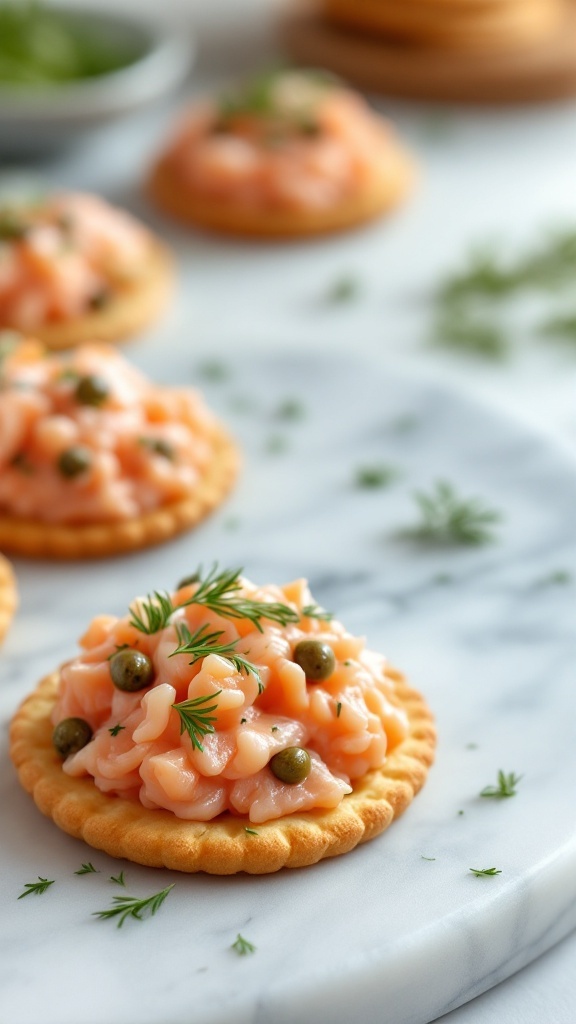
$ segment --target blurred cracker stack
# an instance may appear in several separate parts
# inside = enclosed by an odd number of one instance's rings
[[[393,95],[423,99],[472,102],[527,102],[553,99],[576,94],[576,0],[307,0],[299,0],[288,10],[283,29],[285,42],[293,57],[307,64],[327,67],[363,87]]]

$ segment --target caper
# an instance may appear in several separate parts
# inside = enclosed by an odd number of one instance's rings
[[[110,674],[114,686],[120,690],[128,692],[138,691],[151,685],[154,677],[154,669],[150,658],[143,653],[133,649],[127,648],[117,652],[110,660]]]
[[[335,658],[333,650],[328,644],[315,640],[303,640],[296,644],[293,654],[294,661],[303,669],[308,680],[315,681],[325,680],[332,674],[335,668]]]
[[[91,454],[89,450],[80,446],[66,449],[60,456],[58,460],[58,468],[62,476],[71,479],[76,477],[89,470],[91,463]]]
[[[175,460],[175,451],[173,446],[170,442],[163,438],[139,437],[139,443],[155,454],[160,455],[169,460]]]
[[[305,749],[294,746],[283,749],[271,758],[269,766],[273,774],[281,781],[290,784],[297,784],[303,782],[311,772],[311,757]]]
[[[109,394],[109,387],[107,381],[96,375],[86,375],[79,378],[74,392],[76,401],[84,405],[99,406],[106,400]]]
[[[88,722],[83,719],[76,717],[70,717],[59,722],[53,731],[52,738],[53,744],[55,748],[61,756],[66,757],[79,751],[89,743],[93,735],[92,730]]]

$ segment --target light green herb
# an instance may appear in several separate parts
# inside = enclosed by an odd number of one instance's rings
[[[109,732],[112,737],[116,737],[120,731],[124,730],[126,727],[118,723],[115,726],[108,729]]]
[[[303,404],[299,399],[293,398],[289,398],[281,402],[274,415],[278,419],[288,421],[293,421],[302,419],[305,414],[305,409]]]
[[[509,347],[508,339],[502,327],[493,320],[487,320],[485,316],[481,318],[460,304],[451,303],[444,306],[434,328],[433,340],[436,345],[448,348],[459,353],[477,355],[494,359],[500,359],[506,355]]]
[[[417,491],[414,496],[421,514],[420,523],[404,531],[403,536],[419,541],[441,545],[466,545],[477,546],[491,542],[495,539],[492,527],[502,519],[500,512],[485,506],[479,498],[461,499],[449,482],[441,480],[436,482],[429,494]]]
[[[125,872],[121,871],[118,876],[110,876],[109,881],[119,885],[125,887],[125,882],[124,873]]]
[[[500,799],[512,797],[516,795],[516,788],[523,776],[512,773],[507,774],[499,769],[497,777],[498,782],[496,786],[490,786],[486,787],[481,791],[480,796],[486,798],[493,798]]]
[[[421,859],[425,860],[426,861],[432,862],[436,860],[436,858],[424,856],[425,855],[421,855]]]
[[[258,683],[260,693],[264,691],[259,672],[256,666],[236,651],[235,644],[239,641],[233,641],[225,643],[218,643],[219,638],[223,635],[224,630],[210,632],[210,627],[206,625],[202,626],[192,634],[186,624],[178,623],[176,629],[179,645],[168,657],[183,654],[192,655],[191,665],[211,654],[216,654],[227,659],[239,673],[252,674]]]
[[[241,956],[253,953],[256,951],[256,947],[246,939],[239,933],[235,941],[230,948],[236,952],[237,954]]]
[[[357,487],[364,489],[382,489],[388,487],[401,476],[400,470],[396,467],[384,464],[374,464],[358,467],[355,472],[354,481]]]
[[[228,380],[230,376],[230,368],[225,364],[217,360],[207,360],[198,367],[198,372],[201,377],[208,381],[216,383]]]
[[[535,586],[539,587],[543,587],[551,585],[566,585],[572,582],[572,577],[571,573],[565,570],[556,570],[541,578],[536,581]]]
[[[36,882],[25,884],[25,891],[17,899],[21,899],[31,894],[42,894],[53,884],[55,880],[50,880],[38,876],[38,881]]]
[[[345,275],[335,280],[326,293],[326,301],[332,304],[337,304],[351,302],[359,297],[361,289],[359,280],[351,275]]]
[[[180,717],[180,734],[187,732],[194,748],[203,753],[204,749],[201,741],[205,736],[214,732],[214,723],[217,717],[211,713],[218,709],[218,703],[210,703],[223,691],[219,690],[212,694],[204,695],[172,705]]]
[[[247,834],[254,835],[259,835],[259,833],[257,830],[247,827],[245,827],[245,831]]]
[[[73,873],[77,875],[82,875],[90,873],[100,873],[94,867],[91,862],[81,864],[81,868]]]
[[[139,899],[126,895],[113,897],[113,906],[106,910],[96,912],[92,915],[102,919],[119,918],[117,927],[121,927],[128,917],[132,917],[138,920],[143,920],[142,915],[146,911],[151,917],[155,914],[173,888],[175,883],[173,883],[161,891],[148,897]]]
[[[331,621],[334,617],[333,613],[325,610],[319,606],[314,604],[302,606],[302,616],[305,617],[327,622]]]
[[[476,877],[487,876],[489,877],[501,874],[502,871],[493,867],[486,869],[479,869],[471,868],[469,869]]]

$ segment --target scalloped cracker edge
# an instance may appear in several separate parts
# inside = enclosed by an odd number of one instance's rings
[[[355,783],[353,793],[344,797],[337,809],[292,814],[280,819],[254,826],[247,817],[224,815],[207,823],[180,819],[165,810],[149,810],[136,801],[108,795],[98,790],[91,778],[68,777],[62,770],[62,762],[53,748],[50,715],[56,699],[59,681],[58,671],[45,678],[17,712],[11,725],[11,756],[23,788],[31,793],[38,808],[65,832],[114,857],[127,859],[146,866],[161,867],[190,873],[201,871],[222,876],[236,873],[265,874],[284,868],[303,867],[347,852],[380,834],[405,810],[424,783],[434,758],[436,732],[429,708],[420,694],[409,686],[402,674],[388,667],[387,674],[393,684],[395,696],[408,715],[410,733],[391,753],[381,769],[372,771]],[[247,826],[256,830],[257,836],[246,832]]]
[[[76,559],[106,557],[129,552],[164,542],[195,526],[222,503],[236,480],[240,462],[238,450],[228,434],[222,427],[216,425],[211,439],[213,456],[191,493],[183,499],[164,505],[153,511],[133,519],[117,522],[83,525],[58,525],[0,516],[0,548],[29,557],[60,559]]]

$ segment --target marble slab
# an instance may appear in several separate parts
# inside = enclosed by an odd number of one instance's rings
[[[385,363],[315,352],[229,356],[225,379],[208,381],[200,375],[197,357],[182,344],[167,355],[156,347],[134,353],[142,368],[166,381],[198,383],[241,440],[246,463],[238,489],[225,508],[191,535],[135,557],[69,566],[17,562],[23,604],[0,661],[0,790],[3,812],[0,858],[0,1019],[19,1024],[285,1024],[293,1022],[424,1024],[498,982],[543,952],[576,926],[575,747],[573,739],[576,648],[574,629],[576,461],[550,440],[432,380]],[[248,575],[261,582],[309,576],[316,599],[407,672],[437,713],[441,745],[427,786],[400,821],[381,837],[344,857],[306,869],[262,878],[182,876],[113,860],[60,833],[20,789],[7,757],[6,724],[17,703],[43,674],[75,651],[75,640],[91,616],[103,610],[122,614],[134,594],[169,586],[186,572],[213,561],[244,566]],[[413,492],[446,478],[465,497],[477,496],[503,513],[495,543],[482,548],[428,548],[399,535],[418,518]],[[124,868],[129,893],[140,896],[177,883],[155,918],[128,922],[121,930],[90,916],[120,891],[107,879]],[[386,489],[361,490],[353,482],[358,467],[382,461],[399,468],[398,479]],[[498,768],[523,774],[515,799],[480,800],[479,790],[495,781]],[[40,876],[57,880],[47,893],[17,901],[24,884]],[[229,949],[239,931],[258,948],[242,958]],[[282,417],[283,404],[297,398],[302,416]],[[101,873],[76,877],[73,872],[90,859]],[[501,868],[497,877],[475,878],[469,868]]]

